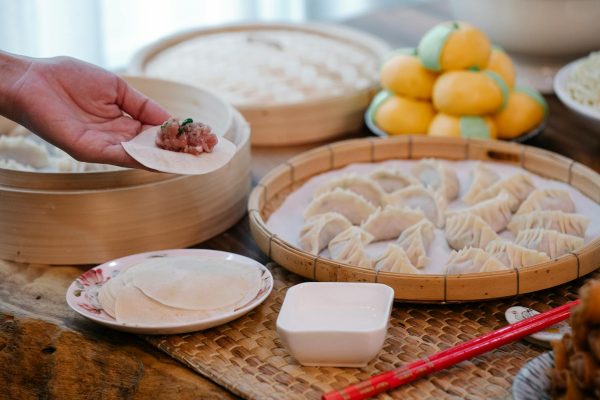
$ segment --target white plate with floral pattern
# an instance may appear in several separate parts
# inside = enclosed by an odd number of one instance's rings
[[[142,253],[124,257],[100,265],[86,272],[80,276],[69,286],[66,296],[67,303],[74,311],[91,320],[114,329],[133,333],[152,334],[174,334],[191,332],[211,328],[231,321],[249,312],[263,302],[269,295],[273,287],[273,277],[266,267],[254,260],[237,254],[221,251],[198,249],[177,249]],[[102,308],[98,299],[98,293],[103,284],[125,270],[149,258],[162,257],[177,257],[180,256],[191,256],[201,258],[230,260],[246,265],[250,268],[258,268],[261,272],[261,288],[253,299],[237,308],[232,312],[227,312],[207,318],[183,324],[167,324],[155,326],[122,323],[107,314]]]

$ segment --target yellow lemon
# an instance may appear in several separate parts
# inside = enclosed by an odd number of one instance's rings
[[[395,95],[386,91],[381,91],[374,99],[371,104],[367,113],[367,118],[371,119],[375,125],[385,132],[391,135],[408,134],[426,134],[429,125],[435,114],[432,104],[430,102],[417,100]]]
[[[498,130],[498,137],[505,139],[511,139],[516,137],[531,130],[543,121],[548,112],[548,106],[544,98],[538,92],[533,89],[525,87],[516,87],[510,94],[508,101],[507,106],[495,115],[494,117]]]
[[[382,87],[398,95],[419,99],[431,99],[433,88],[437,75],[423,67],[417,56],[401,52],[397,52],[386,60],[383,65],[380,74],[380,80]]]
[[[486,69],[495,72],[500,75],[509,88],[513,88],[515,84],[516,78],[515,68],[511,59],[501,48],[493,46],[491,54],[488,61]]]
[[[501,77],[493,71],[449,71],[441,75],[437,80],[434,86],[433,97],[433,103],[436,109],[441,112],[457,116],[468,115],[482,115],[495,112],[505,105],[508,97],[509,90]]]
[[[482,117],[478,116],[466,116],[458,117],[442,113],[438,113],[434,118],[431,123],[428,130],[428,135],[440,137],[458,137],[469,138],[492,139],[496,139],[496,127],[493,119],[487,116]]]
[[[439,24],[427,32],[422,38],[418,46],[418,53],[422,63],[427,69],[434,71],[444,71],[465,69],[475,67],[481,69],[485,68],[491,53],[491,43],[485,34],[474,26],[463,22],[451,21]]]

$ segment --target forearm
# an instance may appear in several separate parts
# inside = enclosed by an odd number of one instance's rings
[[[18,96],[20,95],[20,89],[23,84],[25,76],[33,60],[27,58],[0,51],[0,114],[14,120],[19,120],[19,111],[17,105]]]

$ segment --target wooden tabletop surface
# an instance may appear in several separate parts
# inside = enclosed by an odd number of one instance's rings
[[[136,398],[185,399],[236,398],[229,392],[189,370],[153,348],[137,336],[113,331],[88,322],[69,309],[64,298],[68,285],[88,267],[24,265],[0,261],[0,399],[52,398]],[[422,34],[435,23],[450,18],[445,3],[434,2],[405,7],[383,9],[346,21],[347,25],[378,35],[394,46],[414,46]],[[600,133],[592,131],[558,101],[555,96],[546,96],[551,110],[547,126],[542,134],[526,143],[563,154],[600,172]],[[221,235],[201,244],[196,247],[231,251],[251,257],[264,263],[268,260],[252,241],[249,231],[248,220],[245,216],[237,225]],[[254,184],[272,168],[288,158],[319,144],[289,148],[253,148],[253,178]],[[357,136],[368,136],[368,131],[364,130]]]

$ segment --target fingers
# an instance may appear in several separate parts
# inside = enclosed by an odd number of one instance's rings
[[[159,105],[129,85],[122,79],[118,77],[118,89],[117,104],[121,109],[132,117],[140,122],[144,125],[151,125],[153,126],[162,124],[164,121],[171,117],[171,115]]]

